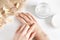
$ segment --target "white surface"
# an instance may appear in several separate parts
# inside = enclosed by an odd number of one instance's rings
[[[7,24],[4,28],[0,30],[0,40],[12,40],[13,37],[15,32],[18,27],[19,22],[17,20],[16,21],[14,17],[11,18],[13,18],[13,22]],[[53,26],[48,25],[44,19],[38,19],[37,17],[37,21],[42,29],[45,31],[43,32],[47,32],[45,33],[49,36],[50,40],[60,40],[60,28],[56,28],[58,29],[51,27]],[[59,10],[59,6],[55,6],[58,4],[59,4],[59,0],[47,0],[49,2],[51,7],[53,10],[53,12],[59,13],[60,8]],[[32,0],[34,1],[30,0],[31,2],[30,3],[34,5],[38,2],[42,2],[39,0]],[[58,1],[57,2],[57,3],[54,2]],[[45,2],[46,0],[44,0]],[[33,7],[32,6],[32,8],[33,8]],[[57,9],[58,9],[58,10],[57,11]],[[32,9],[32,11],[33,11],[33,10]],[[34,14],[34,13],[33,12],[33,14]],[[42,1],[43,1],[43,0],[42,0]]]
[[[47,33],[50,39],[51,40],[60,40],[60,28],[53,28],[55,27],[50,24],[52,19],[48,18],[46,19],[38,19],[38,21],[37,21],[42,29],[46,32],[46,35]],[[60,14],[60,7],[59,3],[60,5],[60,0],[32,0],[34,1],[31,0],[27,3],[32,6],[28,7],[30,6],[27,7],[28,11],[32,12],[33,14],[33,15],[37,16],[34,14],[35,12],[34,9],[35,11],[35,6],[32,5],[36,5],[43,2],[47,2],[50,6],[51,7],[51,11],[55,14]],[[59,23],[59,22],[58,21],[58,23]],[[33,11],[34,11],[34,12],[33,12]]]
[[[18,27],[19,22],[14,19],[14,22],[7,24],[4,28],[0,30],[0,40],[13,40],[14,35],[16,30]],[[44,20],[40,19],[40,21],[37,17],[37,22],[38,22],[40,26],[47,35],[49,36],[50,40],[60,40],[60,29],[55,29],[47,25]]]
[[[7,24],[1,29],[0,30],[0,40],[13,40],[14,35],[16,31],[20,24],[20,22],[13,16],[11,16],[12,22],[10,22]]]
[[[28,4],[31,5],[36,5],[40,3],[45,2],[49,4],[51,8],[52,12],[54,12],[56,15],[58,13],[59,15],[60,11],[60,0],[28,0]]]
[[[48,25],[47,23],[46,25],[46,21],[42,19],[38,20],[40,22],[38,22],[40,26],[43,30],[49,37],[50,40],[60,40],[60,28],[53,28],[53,27]]]

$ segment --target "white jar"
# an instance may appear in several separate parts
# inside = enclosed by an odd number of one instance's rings
[[[52,25],[56,28],[60,28],[60,14],[57,14],[53,16],[52,21]]]

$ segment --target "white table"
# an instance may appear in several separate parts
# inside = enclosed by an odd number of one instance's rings
[[[13,22],[6,24],[5,27],[0,30],[0,40],[12,40],[15,32],[18,27],[19,22],[17,20],[16,21],[14,17],[10,17],[13,19]],[[53,27],[48,25],[47,23],[46,25],[46,21],[43,19],[38,19],[37,17],[37,21],[44,32],[49,36],[50,40],[60,40],[60,27],[59,29],[57,28],[53,28]],[[33,1],[34,3],[35,4],[41,0],[36,1],[38,0],[33,0],[31,3],[30,1],[31,5]],[[32,12],[30,8],[29,12],[30,10],[34,15],[33,9]],[[50,3],[52,2],[50,1],[49,1]],[[55,11],[54,9],[53,13]]]
[[[0,30],[0,40],[13,40],[13,37],[16,30],[19,26],[18,27],[19,22],[14,19],[13,18],[14,21],[5,25],[5,27]],[[44,22],[46,21],[42,19],[38,19],[37,17],[37,21],[44,32],[49,36],[50,40],[60,40],[60,29],[56,29],[51,26],[48,25]]]
[[[34,14],[36,12],[34,10],[35,9],[35,5],[36,5],[43,2],[45,2],[48,3],[50,5],[51,9],[52,12],[54,12],[54,14],[60,14],[60,7],[59,7],[60,5],[59,4],[60,4],[60,0],[33,0],[33,1],[32,0],[29,0],[28,4],[27,4],[28,6],[27,6],[27,10],[33,13],[33,15],[37,16]],[[45,20],[45,19],[40,19],[38,18],[38,21],[37,21],[41,27],[46,32],[46,34],[48,34],[49,37],[50,38],[50,40],[60,40],[60,28],[55,28],[49,24],[47,21],[51,22],[51,21],[49,21],[49,19],[48,20]],[[30,6],[29,5],[30,5]]]

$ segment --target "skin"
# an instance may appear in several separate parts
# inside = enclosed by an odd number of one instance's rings
[[[19,26],[19,28],[18,28],[14,37],[14,40],[32,40],[34,37],[36,33],[37,32],[34,32],[35,27],[33,23],[31,27],[31,28],[26,24],[22,24],[24,25]]]
[[[24,13],[22,12],[18,14],[17,13],[16,18],[23,24],[28,24],[31,28],[31,26],[34,22],[35,26],[34,24],[35,27],[34,32],[36,32],[36,34],[34,38],[36,40],[49,40],[47,35],[43,32],[38,24],[34,18],[30,13]]]

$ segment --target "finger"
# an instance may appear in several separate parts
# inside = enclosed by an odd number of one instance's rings
[[[25,24],[21,26],[21,29],[16,33],[18,34],[22,33],[23,30],[26,26],[26,24]]]
[[[26,25],[22,25],[18,32],[15,34],[14,39],[17,40],[18,40],[19,36],[20,36],[22,31]]]
[[[21,16],[24,21],[25,19],[25,22],[29,25],[30,25],[34,22],[28,17],[30,15],[27,16],[26,14],[22,13],[19,15]]]
[[[30,21],[30,20],[23,12],[20,14],[20,18],[21,16],[26,22],[27,23],[31,22]]]
[[[17,30],[16,33],[21,29],[22,25],[20,25]]]
[[[25,15],[29,20],[30,21],[26,20],[30,26],[33,22],[34,22],[32,18],[32,17],[29,16],[28,13],[23,14],[25,13],[22,14]]]
[[[33,23],[30,29],[29,29],[26,35],[26,37],[28,37],[29,38],[31,33],[33,32],[35,28],[34,24]]]
[[[34,33],[31,33],[29,40],[33,40],[33,39],[35,36],[36,32],[32,32]]]
[[[23,30],[21,34],[24,36],[24,34],[25,36],[27,32],[29,28],[29,27],[27,24],[26,26]]]
[[[26,23],[24,19],[20,16],[19,15],[21,14],[17,14],[16,17],[21,23]]]
[[[31,20],[29,16],[29,15],[26,14],[28,13],[23,13],[24,17],[25,16],[30,20]]]
[[[33,16],[29,13],[26,13],[26,14],[31,20],[36,22],[36,21]]]

